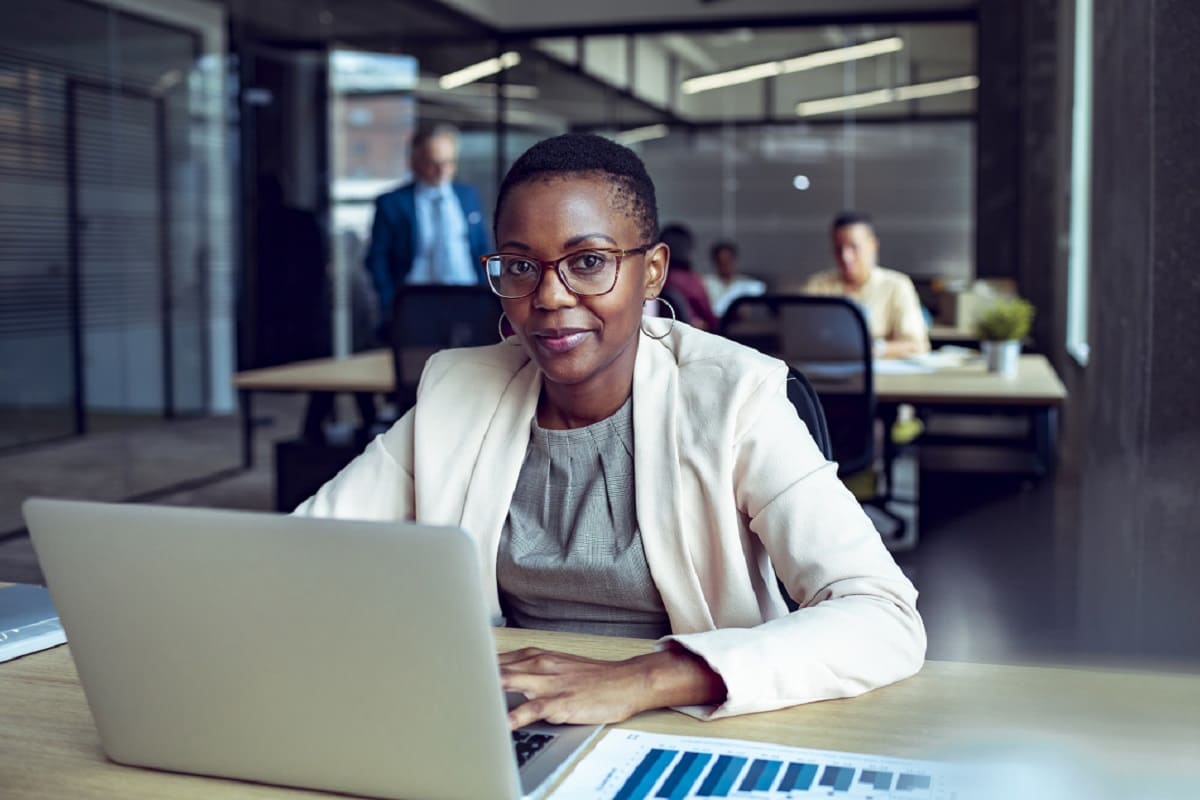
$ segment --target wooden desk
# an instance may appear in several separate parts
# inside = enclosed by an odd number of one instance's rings
[[[384,349],[366,352],[343,358],[323,358],[240,372],[234,376],[234,385],[241,391],[262,391],[295,392],[315,391],[386,392],[392,389],[394,382],[394,369],[390,352]]]
[[[236,373],[233,382],[239,392],[242,433],[243,467],[253,467],[253,394],[257,392],[308,393],[313,396],[343,392],[349,392],[365,398],[372,395],[391,392],[395,384],[393,359],[389,350],[379,349],[343,358],[315,359]],[[314,426],[319,427],[320,419],[314,419],[314,405],[311,401],[304,425],[305,433],[311,433]],[[364,417],[373,417],[373,410],[367,413],[360,402]]]
[[[1200,780],[1200,676],[930,662],[916,677],[862,696],[706,723],[669,710],[645,713],[622,725],[644,731],[756,740],[808,747],[908,757],[941,757],[975,740],[990,745],[1018,744],[1028,753],[1056,746],[1144,776],[1178,776],[1178,780]],[[58,798],[145,800],[319,797],[327,794],[118,766],[105,758],[66,646],[0,665],[0,695],[4,706],[0,735],[0,794],[7,800]],[[646,641],[498,629],[498,646],[503,650],[534,644],[604,658],[622,658],[648,649]]]
[[[1025,415],[1029,421],[1029,436],[1026,444],[1035,456],[1035,471],[1039,474],[1050,474],[1056,466],[1058,417],[1059,411],[1067,396],[1066,388],[1045,356],[1038,354],[1024,354],[1020,357],[1016,376],[1009,377],[987,372],[983,360],[975,360],[961,366],[945,367],[929,373],[905,374],[876,373],[874,377],[879,415],[889,430],[900,404],[909,404],[936,413],[971,413],[986,412]],[[885,462],[890,475],[890,463],[896,456],[890,437],[885,437]]]
[[[1022,354],[1019,360],[1017,373],[1013,378],[987,372],[981,359],[959,366],[947,367],[924,373],[892,374],[877,371],[874,376],[876,395],[880,402],[921,405],[1059,407],[1067,397],[1065,387],[1044,355],[1036,354]]]
[[[887,402],[1005,405],[1060,405],[1066,398],[1066,389],[1045,357],[1037,354],[1025,354],[1020,357],[1017,376],[1009,378],[987,373],[981,361],[926,373],[901,375],[877,374],[875,380],[877,399]],[[236,373],[233,384],[240,391],[304,392],[317,391],[386,393],[394,389],[394,369],[390,353],[385,350],[375,350],[340,359],[320,359]]]
[[[981,361],[921,374],[876,374],[875,379],[876,398],[881,405],[888,406],[904,403],[946,410],[965,407],[1026,409],[1033,417],[1039,452],[1052,459],[1057,423],[1056,410],[1066,399],[1066,390],[1046,358],[1036,354],[1023,354],[1020,359],[1017,374],[1013,379],[987,373]],[[393,361],[389,350],[375,350],[340,359],[319,359],[237,373],[233,381],[240,393],[243,434],[243,460],[246,467],[252,465],[252,394],[259,391],[282,392],[347,392],[376,394],[391,392],[395,385]]]
[[[745,321],[732,322],[725,328],[725,334],[736,340],[746,339],[751,340],[757,339],[770,340],[777,336],[779,328],[777,322],[772,320],[747,320]],[[960,328],[952,325],[934,324],[928,328],[929,338],[934,347],[944,344],[977,347],[980,340],[977,332],[972,329]]]
[[[977,346],[980,340],[977,332],[972,329],[959,328],[952,325],[934,324],[929,327],[928,335],[933,346],[948,344],[967,346]]]

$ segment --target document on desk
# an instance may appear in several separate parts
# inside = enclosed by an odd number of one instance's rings
[[[913,360],[905,359],[876,359],[873,363],[874,372],[878,375],[894,375],[927,374],[936,371],[936,367]]]
[[[874,360],[873,367],[876,374],[886,375],[928,374],[946,368],[962,366],[978,359],[978,354],[973,351],[962,348],[944,347],[938,350],[902,358],[880,358]]]
[[[648,798],[674,800],[717,797],[775,799],[810,797],[835,797],[850,800],[952,800],[960,795],[953,766],[934,762],[799,748],[750,741],[645,733],[615,727],[579,762],[549,800],[644,800]]]
[[[0,588],[0,662],[6,661],[65,643],[66,636],[46,587],[27,585],[12,585]]]

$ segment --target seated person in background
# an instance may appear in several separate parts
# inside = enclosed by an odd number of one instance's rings
[[[714,313],[719,317],[723,317],[729,306],[740,297],[762,295],[766,290],[766,284],[762,281],[746,276],[737,274],[737,246],[732,242],[720,241],[711,246],[710,254],[716,275],[704,275],[704,284],[709,296]]]
[[[879,266],[876,261],[879,245],[871,218],[861,212],[845,211],[836,217],[832,225],[833,249],[837,267],[811,276],[802,289],[805,294],[844,296],[859,302],[864,309],[870,334],[875,341],[875,356],[880,357],[900,357],[928,352],[930,345],[927,327],[912,279],[900,272]]]
[[[691,231],[681,224],[674,223],[662,227],[661,240],[671,251],[671,268],[664,287],[675,298],[682,298],[688,306],[683,310],[687,320],[692,326],[708,331],[716,331],[720,323],[718,315],[714,313],[701,277],[691,270],[691,256],[694,240]]]
[[[494,223],[499,252],[486,258],[488,280],[516,334],[493,346],[441,351],[427,362],[415,407],[297,510],[296,514],[462,526],[477,541],[494,619],[512,626],[658,639],[656,652],[621,661],[606,661],[532,648],[500,654],[502,684],[528,699],[509,713],[517,728],[539,719],[562,723],[618,722],[644,710],[672,705],[701,718],[729,716],[856,694],[912,675],[922,664],[926,640],[913,586],[895,564],[869,519],[822,455],[786,397],[787,368],[776,359],[668,319],[642,317],[643,302],[660,295],[672,253],[659,239],[654,185],[635,153],[595,134],[566,134],[535,144],[512,165],[499,190]],[[789,613],[779,592],[777,575],[800,607]]]

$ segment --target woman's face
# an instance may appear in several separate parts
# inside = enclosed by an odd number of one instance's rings
[[[543,373],[545,382],[573,386],[595,382],[598,388],[607,381],[624,391],[632,372],[644,300],[659,294],[666,271],[667,248],[657,245],[643,254],[632,254],[621,258],[616,284],[608,294],[578,297],[565,287],[556,271],[544,270],[538,288],[528,297],[502,300],[503,308],[521,343]],[[537,178],[511,189],[497,220],[497,250],[547,261],[588,248],[626,250],[645,245],[634,217],[613,207],[613,186],[603,176]]]

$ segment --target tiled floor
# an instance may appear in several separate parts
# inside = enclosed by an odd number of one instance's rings
[[[900,565],[921,591],[919,606],[928,626],[931,658],[986,661],[1061,661],[1071,658],[1071,643],[1051,607],[1048,587],[1061,586],[1068,565],[1056,563],[1054,541],[1054,481],[1035,483],[1008,476],[919,472],[914,459],[899,464],[897,495],[913,496],[919,479],[922,506],[898,504],[893,508],[912,521],[907,539],[889,543]],[[256,400],[256,413],[269,421],[256,430],[256,467],[241,471],[238,418],[233,416],[134,426],[0,456],[0,581],[38,582],[41,575],[19,515],[20,502],[31,494],[105,500],[138,499],[157,503],[265,510],[273,506],[273,441],[295,436],[303,406],[300,397],[266,396]]]

